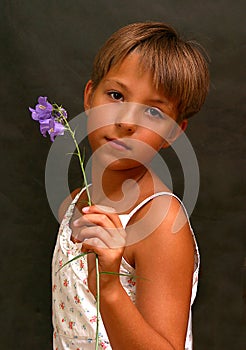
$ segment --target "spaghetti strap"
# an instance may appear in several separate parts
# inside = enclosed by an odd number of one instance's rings
[[[183,203],[179,197],[171,192],[163,191],[162,192],[158,192],[146,198],[141,202],[134,208],[132,210],[129,214],[124,214],[119,216],[124,224],[125,228],[127,224],[135,213],[140,209],[146,204],[153,199],[160,196],[165,195],[172,197],[173,197],[178,200],[182,208],[187,219],[188,224],[191,231],[195,246],[195,266],[194,271],[198,271],[200,263],[200,258],[199,251],[197,243],[193,229],[190,222],[188,213]]]
[[[182,202],[179,198],[179,197],[172,193],[173,192],[161,191],[163,192],[158,192],[146,198],[133,209],[132,210],[129,214],[127,214],[129,217],[130,218],[140,209],[146,204],[153,199],[159,196],[166,195],[167,195],[171,196],[175,198],[179,201],[183,208],[187,216],[187,212]]]

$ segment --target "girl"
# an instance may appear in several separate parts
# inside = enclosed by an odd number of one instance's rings
[[[54,349],[95,349],[96,311],[96,279],[95,254],[91,254],[76,260],[56,273],[58,268],[82,252],[94,253],[98,255],[100,278],[100,331],[99,336],[101,349],[134,350],[155,349],[170,350],[192,349],[191,308],[196,293],[199,263],[199,256],[194,236],[185,209],[180,201],[151,170],[148,165],[155,153],[169,146],[187,126],[187,119],[200,110],[208,90],[209,78],[206,58],[197,43],[183,41],[172,27],[162,23],[148,22],[128,25],[112,35],[99,52],[95,60],[91,80],[87,83],[84,94],[84,105],[88,120],[88,136],[92,151],[92,182],[89,188],[93,205],[85,206],[88,199],[85,189],[73,191],[72,197],[65,200],[60,209],[61,224],[53,259],[53,307]],[[105,270],[114,274],[104,274]],[[118,276],[123,273],[127,276]]]

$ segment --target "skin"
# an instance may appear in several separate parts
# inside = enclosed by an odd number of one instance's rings
[[[180,128],[172,138],[167,140],[159,135],[160,130],[164,135],[167,130],[167,123],[157,113],[166,114],[173,120],[178,120],[175,105],[166,99],[164,94],[153,86],[151,72],[140,69],[138,54],[130,54],[118,67],[112,67],[94,91],[90,80],[85,88],[84,103],[89,115],[88,124],[92,131],[88,136],[94,154],[104,145],[104,152],[98,152],[92,163],[92,186],[91,191],[94,205],[86,207],[79,203],[71,224],[73,232],[73,241],[83,241],[82,252],[95,252],[99,258],[99,271],[119,272],[122,256],[136,269],[136,276],[144,277],[136,280],[136,304],[134,305],[122,287],[118,276],[109,276],[104,274],[100,276],[100,311],[112,348],[119,350],[172,349],[183,350],[185,341],[189,312],[194,264],[194,244],[189,225],[178,201],[174,198],[167,196],[157,197],[138,211],[132,218],[126,230],[122,228],[118,213],[126,213],[148,196],[157,191],[170,191],[145,165],[138,161],[139,157],[143,159],[144,155],[134,142],[142,141],[156,151],[168,146],[186,128],[187,120],[181,123]],[[93,117],[90,113],[91,108],[107,104],[117,105],[123,102],[132,102],[153,107],[146,110],[142,118],[148,118],[148,123],[152,123],[153,129],[147,128],[134,119],[137,113],[126,113],[116,118],[113,124],[97,127],[93,123]],[[88,285],[91,292],[96,296],[95,254],[88,254]],[[158,218],[158,225],[144,239],[138,240],[131,245],[127,244],[127,239],[142,231],[154,218]],[[123,196],[122,184],[129,179],[133,180],[126,189],[129,195],[138,187],[139,192],[136,200],[131,206],[128,196]],[[133,147],[119,150],[110,145],[111,138],[128,142]],[[121,203],[116,212],[108,208],[112,201]],[[60,208],[60,216],[62,217],[70,199],[67,199]],[[149,218],[147,214],[152,204],[156,205],[154,214]],[[183,223],[178,226],[178,231],[174,234],[174,222]],[[134,159],[126,158],[132,151]],[[102,175],[99,185],[98,175],[102,171]],[[80,203],[86,199],[83,192]],[[109,163],[105,170],[105,162]],[[77,189],[72,196],[76,195]]]

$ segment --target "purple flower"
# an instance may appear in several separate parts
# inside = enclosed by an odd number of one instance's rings
[[[61,115],[65,118],[67,118],[67,112],[64,108],[60,107],[59,107],[57,111],[55,111],[55,117],[60,118],[61,116]]]
[[[43,136],[46,137],[47,131],[48,133],[51,128],[52,130],[52,119],[48,119],[40,121],[40,131]]]
[[[41,95],[38,99],[38,103],[35,107],[35,109],[29,107],[29,111],[30,110],[32,114],[32,118],[37,121],[41,121],[43,120],[50,119],[52,115],[53,108],[52,104],[51,104],[47,101],[47,97],[43,97]]]
[[[58,122],[54,119],[53,118],[50,122],[50,126],[52,127],[48,130],[48,132],[50,135],[51,141],[54,142],[54,138],[59,135],[63,135],[64,133],[65,128],[64,125],[59,122]]]
[[[64,133],[65,128],[64,125],[57,121],[52,117],[51,119],[41,120],[40,123],[40,131],[43,136],[46,137],[47,131],[50,136],[51,141],[54,142],[54,138],[59,135],[63,135]]]
[[[47,131],[50,136],[51,141],[53,142],[55,137],[59,135],[64,135],[65,126],[63,125],[64,121],[64,118],[67,118],[67,113],[65,109],[55,104],[53,105],[47,101],[47,97],[40,96],[38,99],[38,103],[35,107],[35,109],[29,107],[29,109],[32,114],[32,119],[38,121],[40,125],[40,131],[43,136],[46,137]]]

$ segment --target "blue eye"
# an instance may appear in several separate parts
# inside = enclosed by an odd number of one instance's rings
[[[158,108],[150,107],[146,109],[145,112],[147,114],[151,117],[155,118],[164,119],[164,115],[163,114]]]
[[[111,91],[107,93],[109,94],[108,95],[114,100],[121,101],[123,100],[123,95],[119,92],[115,91]]]

